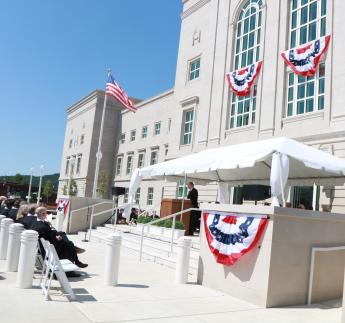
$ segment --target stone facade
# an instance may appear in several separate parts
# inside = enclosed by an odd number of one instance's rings
[[[295,4],[299,7],[297,15],[302,19],[304,2],[300,0],[268,0],[264,1],[232,0],[183,0],[183,11],[181,15],[181,30],[174,89],[138,104],[138,113],[123,111],[119,114],[117,109],[107,109],[110,118],[107,122],[109,127],[104,134],[104,147],[102,164],[112,176],[114,185],[128,187],[131,172],[138,166],[139,153],[144,153],[144,165],[149,165],[152,151],[158,151],[158,162],[214,147],[282,136],[290,137],[341,157],[345,157],[345,97],[343,90],[345,83],[345,66],[343,62],[345,26],[342,22],[342,14],[345,9],[345,2],[338,0],[327,1],[319,0],[308,0],[309,17],[315,5],[317,31],[321,30],[321,19],[325,13],[325,31],[332,36],[326,57],[322,62],[324,69],[324,89],[322,110],[316,107],[318,98],[315,93],[313,111],[288,115],[289,70],[279,54],[288,49],[291,35],[290,25]],[[251,117],[255,111],[255,120],[245,125],[231,127],[232,103],[232,94],[224,76],[235,67],[236,39],[242,12],[251,7],[260,11],[261,29],[259,60],[263,60],[263,67],[256,84],[256,108],[250,107]],[[76,176],[81,194],[88,196],[92,189],[96,146],[100,108],[103,95],[101,91],[96,91],[69,109],[61,172],[61,182],[66,181],[65,171],[66,157],[77,153],[76,148],[68,149],[72,129],[85,132],[87,143],[83,149],[83,160],[80,178]],[[176,183],[167,183],[152,180],[141,183],[140,204],[145,209],[148,203],[148,189],[153,188],[153,204],[158,211],[161,196],[175,197],[177,193]],[[330,186],[319,189],[318,204],[329,204],[335,212],[343,211],[345,203],[345,187]],[[205,186],[198,186],[201,201],[214,201],[216,193],[216,183]],[[185,132],[187,111],[193,111],[193,120],[189,137]],[[121,170],[116,173],[116,164],[118,157],[122,158]],[[132,168],[126,173],[128,156],[132,156]],[[156,122],[161,122],[159,134],[154,134]],[[147,125],[147,137],[142,139],[142,129]],[[313,88],[321,87],[318,74]],[[80,129],[84,117],[89,128]],[[132,130],[136,130],[135,140],[130,140]],[[121,134],[125,134],[125,142],[121,143]],[[294,193],[292,189],[289,196],[292,201]],[[306,83],[303,90],[307,92],[309,88]],[[234,118],[236,125],[238,118],[237,113]],[[236,105],[236,114],[241,107]],[[109,104],[116,105],[110,99]],[[296,92],[301,90],[296,85]]]

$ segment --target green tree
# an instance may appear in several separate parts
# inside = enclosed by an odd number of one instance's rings
[[[49,200],[49,196],[50,197],[52,196],[54,192],[54,188],[52,182],[49,180],[48,180],[45,185],[43,189],[42,195],[46,197],[47,204]]]
[[[26,181],[24,176],[19,173],[16,173],[14,177],[13,178],[13,182],[18,184],[22,185],[26,184]]]
[[[108,175],[105,171],[101,171],[100,176],[100,178],[99,183],[97,188],[97,192],[102,198],[106,198],[108,193]]]

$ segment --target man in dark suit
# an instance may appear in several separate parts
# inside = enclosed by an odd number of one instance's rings
[[[10,211],[13,205],[13,200],[9,199],[6,199],[4,203],[4,207],[1,213],[1,215],[6,215],[4,216],[8,217]]]
[[[188,186],[189,191],[187,197],[191,202],[193,208],[198,208],[198,191],[194,188],[194,184],[193,182],[189,182],[187,186]],[[193,210],[191,213],[189,229],[189,235],[193,235],[196,230],[196,229],[198,226],[200,215],[199,211]]]
[[[15,223],[17,215],[20,204],[20,201],[19,200],[15,200],[11,209],[10,209],[8,214],[7,217],[12,219]]]
[[[87,267],[88,265],[81,262],[78,258],[77,254],[77,250],[81,250],[83,249],[76,248],[73,243],[67,237],[64,233],[58,232],[50,226],[50,224],[46,221],[47,215],[47,211],[45,207],[38,207],[36,210],[36,214],[37,220],[32,223],[30,229],[37,231],[39,234],[39,238],[43,238],[53,244],[55,248],[60,259],[68,259],[77,265],[78,267],[83,268]]]

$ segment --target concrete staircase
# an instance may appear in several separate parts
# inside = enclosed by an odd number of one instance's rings
[[[166,266],[170,268],[175,268],[176,264],[176,240],[174,243],[173,252],[170,251],[170,239],[162,237],[159,237],[147,234],[144,239],[142,258],[145,260],[152,261],[158,264]],[[107,225],[97,227],[91,231],[91,240],[102,242],[106,239],[106,237],[115,232],[119,233],[122,237],[122,246],[125,251],[138,256],[138,260],[139,258],[140,243],[141,237],[135,226],[130,226],[118,225],[114,226],[110,224],[105,224]],[[199,241],[199,237],[192,237],[192,244],[190,256],[190,260],[189,275],[197,276],[199,254],[200,246]],[[79,232],[78,235],[84,238],[85,232]]]

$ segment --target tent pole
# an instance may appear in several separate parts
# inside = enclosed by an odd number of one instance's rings
[[[185,192],[186,182],[187,177],[185,172],[183,187],[182,199],[181,208],[181,212],[183,211],[184,207]],[[181,223],[183,218],[183,213],[181,213],[180,218]]]
[[[280,168],[279,166],[280,170],[279,172],[280,180],[281,191],[282,193],[283,207],[286,207],[286,202],[284,192],[284,188],[282,174],[282,169],[281,154],[279,154],[279,162]]]

